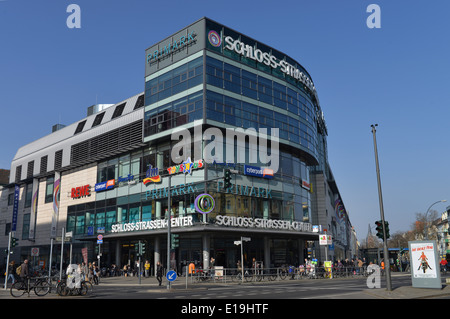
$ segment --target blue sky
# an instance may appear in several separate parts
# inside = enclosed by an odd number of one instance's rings
[[[421,1],[343,0],[250,1],[174,0],[170,1],[62,0],[2,0],[0,4],[0,99],[2,133],[0,159],[0,168],[9,169],[11,161],[19,147],[50,133],[55,123],[70,124],[86,116],[87,107],[96,103],[116,103],[144,90],[145,49],[202,17],[206,16],[283,52],[300,62],[310,73],[315,84],[328,127],[329,160],[345,205],[359,238],[365,238],[367,228],[380,218],[372,133],[370,125],[378,123],[377,137],[385,216],[390,223],[391,232],[409,230],[417,212],[424,213],[431,204],[442,199],[450,200],[448,183],[450,151],[448,133],[450,90],[450,27],[448,23],[449,1],[437,0],[429,3]],[[81,7],[81,29],[69,29],[66,24],[67,6],[73,2]],[[366,24],[368,4],[379,4],[381,11],[381,29],[369,29]],[[448,204],[444,203],[433,206],[440,214]]]

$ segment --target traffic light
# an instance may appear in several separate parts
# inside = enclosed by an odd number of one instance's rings
[[[18,238],[11,237],[11,247],[13,248],[18,245]]]
[[[138,254],[141,256],[143,256],[145,254],[146,250],[146,246],[145,242],[139,242],[138,250]]]
[[[376,228],[377,233],[376,236],[381,239],[384,240],[383,229],[383,224],[381,220],[377,221],[375,223],[377,227]]]
[[[385,225],[386,239],[390,238],[389,229],[389,224],[386,220],[385,223]]]
[[[179,247],[179,234],[171,234],[171,249],[175,249],[175,248]]]
[[[224,189],[227,189],[231,187],[231,171],[229,169],[225,169],[224,174]]]

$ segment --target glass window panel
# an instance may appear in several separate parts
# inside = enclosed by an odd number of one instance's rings
[[[129,222],[133,222],[141,220],[140,219],[140,208],[139,204],[135,205],[130,205],[129,212]]]
[[[84,234],[85,226],[85,217],[84,212],[82,215],[78,215],[76,218],[76,223],[75,234]]]
[[[116,223],[116,213],[115,209],[113,210],[111,209],[106,212],[106,224],[105,226],[107,231],[111,230],[111,226]]]
[[[96,227],[104,227],[105,225],[105,212],[103,211],[97,211],[96,214]]]
[[[75,215],[68,215],[67,220],[67,232],[75,231],[76,217]]]
[[[152,206],[151,204],[145,205],[143,203],[142,210],[142,221],[147,221],[152,220]]]

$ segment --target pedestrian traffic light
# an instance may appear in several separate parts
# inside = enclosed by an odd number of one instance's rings
[[[384,240],[383,229],[383,224],[381,220],[377,221],[375,223],[377,227],[376,228],[377,233],[376,236],[381,239]]]
[[[231,187],[231,171],[229,169],[225,169],[224,174],[224,189],[227,189]]]
[[[389,229],[389,224],[386,220],[385,223],[385,225],[386,239],[390,238]]]
[[[179,247],[179,234],[171,234],[171,249],[175,249],[175,248]]]

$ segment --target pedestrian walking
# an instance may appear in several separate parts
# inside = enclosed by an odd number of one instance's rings
[[[149,261],[147,260],[146,259],[144,266],[145,273],[145,277],[147,278],[149,277],[150,265]]]
[[[162,266],[160,262],[158,260],[156,268],[156,276],[159,283],[159,286],[163,285],[162,284],[163,267]]]
[[[92,263],[93,276],[93,280],[95,285],[98,285],[99,283],[99,271],[98,267],[97,267],[95,262]]]
[[[16,271],[15,261],[12,261],[8,266],[8,278],[7,280],[8,282],[11,277],[11,281],[13,285],[15,283],[15,279]]]
[[[28,263],[28,259],[25,259],[23,263],[22,263],[20,267],[21,267],[19,278],[23,281],[29,277],[29,270]]]

